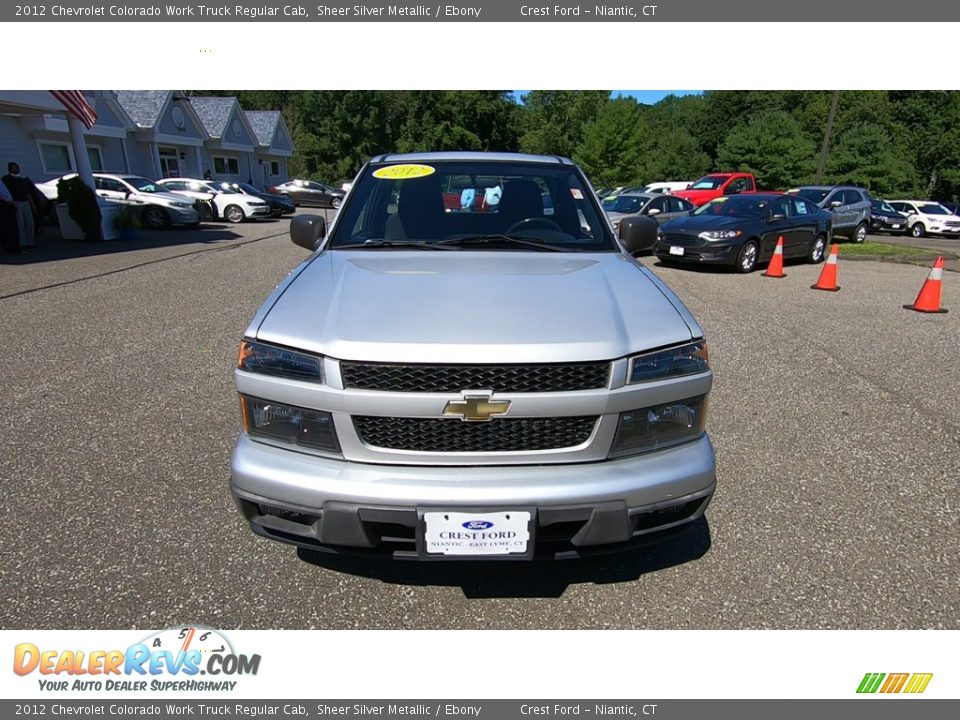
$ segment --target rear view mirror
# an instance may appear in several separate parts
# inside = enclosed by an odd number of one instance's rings
[[[325,236],[326,230],[324,217],[316,215],[303,215],[293,218],[290,224],[290,235],[293,243],[311,251],[315,251]]]
[[[646,216],[635,216],[622,219],[619,228],[619,235],[621,243],[628,253],[635,255],[652,250],[657,240],[659,225],[656,220]]]

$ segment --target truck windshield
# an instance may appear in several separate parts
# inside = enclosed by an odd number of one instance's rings
[[[425,160],[421,163],[371,163],[354,187],[337,220],[329,242],[330,248],[363,247],[388,249],[445,242],[447,248],[530,250],[532,242],[549,245],[551,250],[578,252],[614,252],[619,250],[589,186],[574,166],[550,163],[465,160]]]
[[[722,186],[727,179],[727,176],[705,176],[694,183],[690,188],[693,190],[709,190],[716,189]]]

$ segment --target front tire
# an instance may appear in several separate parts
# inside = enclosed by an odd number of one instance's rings
[[[226,207],[224,211],[224,216],[227,221],[234,224],[243,222],[245,218],[245,212],[238,206],[233,204]]]
[[[823,262],[825,256],[826,244],[826,237],[818,234],[811,245],[807,258],[808,262],[812,264],[817,264]]]
[[[148,206],[143,213],[143,224],[150,229],[165,229],[170,226],[171,222],[169,216],[163,208],[156,206]]]
[[[852,237],[853,242],[858,244],[862,244],[865,240],[867,236],[868,229],[866,223],[860,223],[856,228]]]
[[[910,229],[910,235],[915,238],[921,238],[925,237],[926,233],[926,229],[922,222],[916,222]]]
[[[753,272],[756,268],[758,257],[758,246],[755,241],[751,240],[742,246],[736,261],[735,268],[738,273],[745,274]]]

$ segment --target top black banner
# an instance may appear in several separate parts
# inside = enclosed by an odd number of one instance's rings
[[[231,3],[133,0],[110,2],[67,0],[63,2],[3,5],[0,9],[0,22],[102,22],[106,21],[264,22],[631,22],[896,22],[923,21],[947,22],[960,20],[960,4],[943,4],[936,0],[915,0],[908,4],[887,0],[876,0],[868,4],[850,1],[838,4],[835,0],[806,0],[802,3],[771,2],[767,0],[651,0],[601,3],[567,0],[559,4],[537,0],[462,0],[439,2],[428,0],[422,3],[366,2],[331,0],[324,2],[277,3],[249,0]]]

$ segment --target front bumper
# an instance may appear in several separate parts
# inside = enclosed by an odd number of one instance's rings
[[[271,213],[271,208],[267,205],[260,206],[249,206],[246,214],[250,217],[268,217]]]
[[[402,559],[443,559],[422,553],[420,524],[423,510],[432,508],[453,510],[530,508],[534,514],[535,554],[553,557],[576,557],[596,548],[630,547],[630,543],[701,518],[716,487],[713,447],[706,435],[682,445],[650,453],[601,462],[558,465],[457,467],[376,465],[323,458],[256,442],[242,435],[233,453],[231,489],[246,519],[257,534],[305,548],[340,553],[374,553]]]
[[[734,263],[740,248],[727,241],[687,241],[682,244],[672,243],[668,240],[660,240],[654,247],[654,254],[660,259],[675,262],[688,262],[713,263],[729,265]],[[677,255],[670,252],[671,247],[682,247],[683,255]]]
[[[876,231],[892,233],[903,233],[907,232],[907,226],[905,222],[897,221],[891,221],[877,218],[873,218],[870,223],[870,228]]]
[[[180,208],[169,206],[165,206],[173,224],[194,224],[200,222],[200,216],[198,211],[193,208]]]

